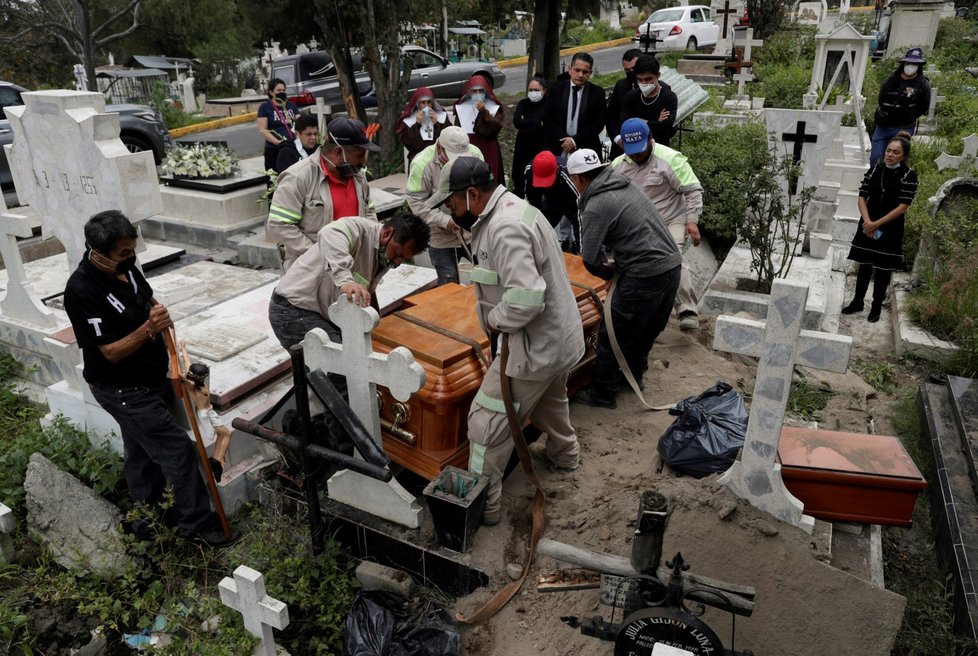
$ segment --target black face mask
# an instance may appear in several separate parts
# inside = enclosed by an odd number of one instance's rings
[[[636,73],[633,71],[630,71],[626,72],[626,78],[633,86],[637,84],[636,77]]]
[[[348,162],[341,162],[340,164],[334,165],[337,173],[342,178],[346,179],[354,177],[358,173],[358,169],[355,166]]]
[[[120,261],[116,265],[116,272],[120,274],[126,274],[133,270],[135,267],[137,259],[135,255]]]
[[[283,104],[287,102],[287,97],[288,99],[287,93],[283,92],[282,93],[276,94],[275,93],[275,98]]]
[[[471,231],[474,224],[478,219],[478,216],[469,210],[469,197],[466,193],[466,210],[461,217],[453,217],[453,219],[458,226],[467,231]]]

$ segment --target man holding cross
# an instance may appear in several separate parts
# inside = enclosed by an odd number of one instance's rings
[[[167,381],[168,355],[161,333],[173,325],[166,308],[153,300],[151,287],[136,266],[136,229],[122,213],[112,209],[95,215],[85,224],[86,253],[66,284],[64,305],[83,355],[85,379],[98,403],[118,422],[124,446],[124,470],[131,498],[160,513],[167,487],[172,488],[178,535],[216,547],[230,546],[241,538],[236,530],[227,538],[210,509],[208,491],[198,470],[197,451],[187,432],[176,424],[168,408],[174,390]],[[126,527],[141,539],[152,539],[150,527],[140,519]]]

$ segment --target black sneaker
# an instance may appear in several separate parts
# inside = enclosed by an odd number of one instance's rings
[[[879,321],[881,316],[881,306],[874,304],[872,305],[869,315],[867,317],[867,321],[871,323],[875,323]]]
[[[242,539],[242,535],[239,530],[232,528],[230,536],[225,536],[224,531],[220,528],[209,528],[199,531],[189,540],[200,543],[212,548],[221,549],[231,547]]]
[[[858,302],[854,300],[846,306],[841,310],[841,314],[845,315],[854,314],[860,312],[865,308],[863,302]]]
[[[591,390],[582,390],[576,394],[571,398],[571,402],[579,403],[593,407],[609,409],[617,409],[617,403],[614,397],[609,397],[597,395]]]

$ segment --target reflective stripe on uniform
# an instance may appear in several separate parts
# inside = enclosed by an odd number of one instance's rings
[[[490,411],[502,414],[505,414],[506,410],[503,400],[491,397],[480,388],[477,393],[474,400],[477,404]],[[514,406],[517,413],[518,413],[520,404],[518,402],[514,402]],[[475,444],[470,441],[470,445]]]
[[[537,208],[528,204],[521,217],[521,222],[528,227],[534,227],[540,212]]]
[[[274,217],[280,222],[292,224],[297,224],[302,218],[300,214],[279,206],[270,205],[269,215]]]
[[[368,280],[358,273],[353,270],[351,273],[356,283],[361,285],[365,287],[369,287],[370,283]]]
[[[476,266],[471,269],[470,276],[470,280],[475,283],[490,285],[497,285],[499,281],[497,272],[493,270],[477,266]]]
[[[336,221],[328,225],[331,228],[341,230],[346,236],[348,240],[348,244],[351,254],[355,241],[351,228],[341,221]]]
[[[502,296],[502,300],[512,304],[530,307],[543,306],[545,301],[545,290],[531,290],[513,287],[506,290]]]
[[[486,446],[470,441],[469,444],[469,470],[474,473],[480,475],[484,473],[485,458]]]

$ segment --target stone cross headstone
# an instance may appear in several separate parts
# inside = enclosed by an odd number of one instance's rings
[[[34,290],[26,275],[21,254],[17,242],[17,237],[27,238],[33,235],[29,219],[25,216],[8,213],[5,202],[0,193],[0,251],[8,276],[6,293],[0,304],[0,312],[4,317],[27,322],[45,328],[55,327],[58,322],[53,312],[45,306]]]
[[[852,344],[852,337],[801,329],[809,290],[808,285],[775,280],[769,301],[766,322],[723,316],[718,317],[713,347],[717,350],[760,358],[752,399],[746,438],[741,457],[720,479],[720,483],[758,508],[789,524],[802,528],[810,533],[814,525],[814,519],[803,514],[803,504],[788,491],[783,482],[779,465],[776,461],[781,431],[795,364],[840,373],[846,373]]]
[[[791,158],[793,162],[801,165],[801,174],[797,180],[788,181],[792,191],[817,185],[832,145],[839,138],[842,112],[831,111],[795,110],[768,108],[764,110],[764,119],[771,146],[782,156]]]
[[[16,518],[12,510],[4,504],[0,502],[0,564],[10,561],[14,557],[13,535],[16,525]]]
[[[194,89],[195,78],[191,77],[187,77],[181,84],[183,111],[187,113],[196,113],[198,110]]]
[[[940,171],[951,168],[956,169],[960,168],[963,164],[969,160],[974,162],[978,156],[978,135],[974,133],[963,139],[963,146],[962,155],[954,156],[942,151],[941,155],[935,159],[935,163]]]
[[[784,132],[781,136],[783,141],[793,144],[792,153],[792,161],[796,165],[801,162],[804,145],[806,143],[816,143],[818,139],[816,134],[806,134],[806,121],[798,121],[794,132]],[[797,193],[797,188],[798,178],[792,175],[790,182],[790,193],[793,195]]]
[[[848,14],[850,10],[851,0],[840,0],[839,10],[840,18],[844,17]]]
[[[757,40],[753,39],[753,28],[748,28],[744,33],[744,39],[741,43],[735,36],[734,41],[734,49],[739,45],[743,45],[742,61],[752,63],[752,47],[763,45],[763,40]],[[733,78],[738,81],[738,90],[737,94],[738,98],[743,98],[745,83],[754,79],[754,75],[750,71],[746,73],[741,69]]]
[[[361,308],[342,297],[328,309],[330,320],[340,328],[343,336],[343,344],[333,343],[325,331],[318,329],[309,332],[303,342],[305,364],[310,368],[346,376],[350,406],[378,444],[382,444],[376,385],[384,385],[395,399],[405,401],[425,384],[425,373],[408,348],[398,347],[385,355],[373,351],[372,330],[379,324],[379,314],[372,308]],[[420,507],[415,497],[394,480],[386,483],[343,469],[328,480],[330,498],[411,528],[420,526]]]
[[[267,595],[262,574],[246,566],[240,566],[233,572],[233,578],[227,576],[218,584],[222,603],[242,614],[246,630],[262,642],[254,649],[253,656],[276,656],[276,648],[272,629],[285,629],[289,624],[288,608],[286,604]]]
[[[319,132],[321,140],[326,133],[326,127],[331,118],[332,108],[325,104],[322,97],[317,97],[315,106],[312,113],[317,116],[318,131]]]
[[[56,236],[67,252],[71,269],[80,262],[85,250],[83,226],[92,215],[108,209],[121,210],[133,223],[162,212],[162,202],[153,154],[148,151],[131,154],[119,137],[119,114],[104,112],[105,100],[101,93],[55,90],[30,92],[22,94],[25,105],[4,109],[14,132],[14,142],[5,148],[19,199],[33,208],[41,218],[43,234]]]
[[[937,104],[946,100],[946,96],[938,95],[936,88],[933,88],[931,94],[927,120],[933,123],[936,119],[936,114]]]

